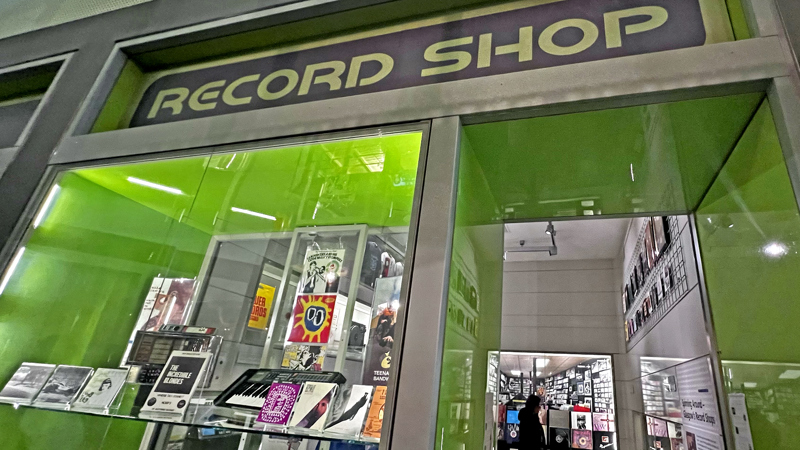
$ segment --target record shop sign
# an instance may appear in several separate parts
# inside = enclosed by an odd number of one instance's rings
[[[347,38],[335,43],[320,43],[310,48],[290,49],[269,56],[162,76],[148,87],[132,118],[131,127],[189,119],[464,79],[703,45],[707,37],[702,4],[720,0],[534,0],[479,15],[450,21],[429,21]]]

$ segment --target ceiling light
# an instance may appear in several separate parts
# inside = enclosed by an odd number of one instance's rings
[[[766,256],[774,258],[779,258],[786,255],[788,252],[788,248],[785,244],[778,242],[772,242],[763,247],[762,251]]]
[[[235,207],[231,207],[231,211],[244,214],[250,215],[252,216],[261,218],[275,221],[276,217],[269,215],[248,210]]]
[[[548,235],[552,236],[556,236],[557,233],[556,232],[553,225],[552,221],[548,223],[545,233]]]
[[[132,183],[146,187],[177,195],[182,195],[183,193],[181,190],[173,187],[166,186],[141,179],[134,177],[128,177],[127,180]]]
[[[521,371],[517,370],[511,370],[510,372],[512,376],[519,376],[521,375]]]
[[[781,374],[779,375],[779,379],[795,379],[800,378],[800,370],[786,370]]]
[[[541,368],[546,366],[549,363],[550,359],[546,358],[537,358],[536,360],[536,364],[537,368]]]
[[[40,210],[33,223],[33,229],[37,228],[43,221],[53,201],[58,193],[60,189],[59,185],[54,185],[51,189],[45,201]]]
[[[542,375],[542,371],[537,371],[536,375],[537,377]]]
[[[755,388],[757,387],[757,383],[755,382],[744,382],[743,384],[745,388]]]
[[[6,272],[0,284],[0,296],[3,292],[10,280],[25,251],[25,247],[21,247],[17,253],[8,267]]]

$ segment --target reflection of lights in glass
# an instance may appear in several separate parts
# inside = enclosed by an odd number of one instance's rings
[[[541,371],[537,371],[536,375],[537,377],[542,375],[542,372]]]
[[[744,382],[743,385],[746,388],[755,388],[757,387],[757,383],[755,382]]]
[[[250,215],[252,216],[261,218],[275,221],[277,219],[273,216],[248,210],[235,207],[231,207],[231,211],[244,214]]]
[[[146,187],[177,195],[181,195],[184,193],[179,189],[155,183],[145,180],[134,177],[128,177],[126,180],[132,183]]]
[[[550,360],[546,358],[537,358],[536,361],[536,366],[538,367],[542,367],[546,366],[549,362]]]
[[[225,168],[227,169],[230,168],[231,165],[235,159],[237,155],[235,154],[233,154],[230,160],[227,164]]]
[[[788,252],[788,248],[785,244],[778,242],[772,242],[763,247],[762,251],[766,256],[774,258],[779,258],[786,255]]]
[[[3,292],[11,278],[16,268],[20,261],[22,256],[25,251],[25,247],[21,247],[13,259],[8,268],[0,284],[0,296]]]
[[[779,374],[779,379],[795,379],[800,378],[800,370],[785,370],[780,376]]]
[[[37,228],[43,221],[51,205],[54,200],[60,189],[60,185],[54,185],[51,189],[47,197],[33,223],[33,229]]]

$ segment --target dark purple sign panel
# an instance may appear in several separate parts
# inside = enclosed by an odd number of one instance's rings
[[[547,3],[444,23],[434,24],[346,42],[214,67],[163,76],[148,87],[132,119],[131,127],[189,119],[464,79],[703,45],[706,40],[706,32],[699,0],[555,0]]]

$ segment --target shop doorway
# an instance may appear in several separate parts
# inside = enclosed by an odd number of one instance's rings
[[[741,390],[724,378],[731,360],[763,358],[745,337],[748,332],[769,335],[769,323],[785,321],[763,307],[781,309],[757,286],[768,280],[785,289],[793,283],[785,271],[798,269],[793,249],[800,218],[768,103],[761,93],[747,94],[464,126],[461,143],[459,182],[438,422],[441,449],[499,448],[498,434],[509,418],[498,417],[499,398],[489,390],[493,352],[600,354],[611,357],[614,376],[616,439],[614,448],[734,449],[734,440],[759,439],[760,429],[739,437],[729,415],[729,406]],[[565,259],[571,248],[583,251],[584,259]],[[769,349],[770,358],[792,358],[785,351]],[[559,279],[558,272],[571,272],[585,277]],[[599,448],[595,443],[576,445],[571,448]],[[757,308],[750,304],[755,297],[763,305]],[[530,261],[518,260],[528,253]],[[743,320],[741,310],[751,315]]]

